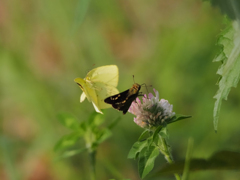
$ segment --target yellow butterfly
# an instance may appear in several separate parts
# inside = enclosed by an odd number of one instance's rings
[[[116,87],[118,84],[118,80],[119,76],[118,67],[115,65],[108,65],[106,66],[102,66],[94,69],[88,72],[86,77],[84,79],[80,78],[75,78],[74,81],[79,85],[83,92],[80,97],[80,102],[83,102],[87,96],[88,101],[92,103],[97,113],[102,113],[101,109],[109,108],[112,106],[109,104],[104,103],[104,99],[108,97],[119,93],[119,92]]]

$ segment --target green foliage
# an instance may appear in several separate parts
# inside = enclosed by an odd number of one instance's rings
[[[165,157],[165,158],[170,160],[171,158],[170,150],[168,144],[167,146],[166,138],[168,138],[167,130],[166,127],[160,126],[153,131],[146,130],[142,133],[138,139],[138,141],[134,143],[130,151],[129,150],[128,158],[133,159],[137,159],[138,157],[138,169],[140,177],[143,178],[153,169],[155,160],[159,154],[161,152]],[[176,115],[170,119],[169,123],[175,122],[179,120],[185,119],[191,117],[191,116],[180,115]]]
[[[191,159],[189,163],[190,163],[190,166],[189,171],[194,172],[192,171],[197,171],[216,170],[240,170],[240,154],[239,152],[225,151],[220,151],[215,153],[208,159],[198,158],[200,159]],[[168,164],[163,167],[162,167],[152,174],[151,177],[160,177],[165,175],[169,175],[173,173],[182,173],[185,165],[185,161],[177,161],[173,164]]]
[[[148,137],[149,130],[145,130],[145,132],[144,130],[140,136],[139,135],[138,141],[140,141],[146,139],[147,135]]]
[[[90,0],[78,0],[78,3],[76,7],[76,12],[75,16],[74,29],[73,29],[74,31],[81,25],[84,20],[85,16],[86,16],[87,12],[90,2]]]
[[[149,133],[149,137],[144,140],[135,142],[130,151],[128,155],[128,158],[132,158],[134,159],[138,158],[139,159],[138,164],[138,168],[140,177],[142,178],[146,176],[152,169],[154,165],[154,162],[159,153],[159,151],[155,143],[154,143],[152,147],[153,135],[153,133]],[[145,134],[146,130],[142,133]],[[140,138],[142,136],[141,134]]]
[[[87,164],[86,148],[82,132],[86,133],[88,124],[80,122],[89,120],[89,115],[92,111],[92,104],[87,102],[79,103],[79,94],[81,90],[72,80],[76,77],[85,77],[89,70],[102,65],[115,64],[119,65],[119,89],[126,90],[133,82],[132,77],[134,73],[137,82],[151,85],[158,90],[162,98],[168,99],[177,110],[194,115],[194,120],[184,122],[171,125],[169,129],[172,138],[171,145],[176,151],[176,157],[182,156],[185,146],[185,140],[191,135],[198,146],[193,153],[198,157],[208,157],[209,153],[221,149],[237,149],[240,120],[233,123],[226,121],[221,121],[225,131],[219,136],[211,132],[210,126],[212,116],[213,102],[212,96],[215,92],[216,87],[212,86],[217,79],[212,75],[218,65],[209,61],[215,54],[215,48],[216,36],[223,27],[223,16],[207,2],[193,1],[176,1],[176,4],[157,1],[92,1],[88,0],[66,1],[37,1],[33,0],[13,1],[0,1],[1,13],[0,24],[1,28],[0,39],[0,78],[1,88],[0,92],[1,102],[0,107],[1,135],[7,138],[7,144],[2,144],[1,159],[1,177],[25,179],[31,179],[37,170],[44,168],[38,176],[45,177],[50,174],[52,179],[60,179],[83,180],[90,179]],[[114,136],[98,150],[98,179],[122,179],[126,175],[135,180],[136,169],[124,157],[141,130],[133,123],[131,114],[126,114],[118,127],[114,129]],[[223,172],[203,171],[205,178],[193,173],[191,175],[193,180],[212,179],[238,179],[240,175],[233,172]],[[68,111],[77,116],[78,131],[67,128],[56,120],[56,113]],[[72,141],[68,138],[58,150],[67,156],[78,153],[76,157],[55,163],[51,160],[57,155],[52,152],[52,146],[64,135],[74,137]],[[239,94],[236,90],[228,104],[232,111],[221,111],[221,117],[227,117],[233,120],[239,118]],[[116,111],[107,109],[111,121],[120,114]],[[141,139],[146,138],[147,130]],[[23,168],[30,163],[31,167]],[[74,135],[78,137],[76,144]],[[79,154],[82,149],[86,151]]]
[[[160,153],[158,147],[156,146],[149,146],[147,147],[146,147],[140,152],[138,164],[138,169],[140,177],[143,178],[153,169],[155,160],[159,154]]]
[[[227,100],[227,97],[230,91],[231,87],[236,87],[240,77],[240,47],[239,49],[240,43],[240,26],[239,22],[235,21],[234,23],[233,21],[232,25],[224,30],[218,40],[218,46],[219,44],[222,48],[219,54],[218,55],[214,60],[215,62],[219,62],[219,60],[222,64],[219,69],[218,68],[217,74],[221,75],[219,82],[218,81],[219,88],[215,96],[214,97],[216,100],[214,108],[213,116],[214,118],[214,128],[217,132],[219,116],[221,105],[223,99]]]
[[[230,1],[222,0],[211,0],[211,1],[214,6],[218,6],[221,10],[221,11],[223,14],[227,14],[228,16],[229,17],[234,20],[238,18],[239,14],[238,12],[240,12],[240,4],[239,0],[228,0]]]
[[[55,152],[56,151],[68,148],[76,144],[76,143],[83,134],[80,134],[76,132],[72,132],[72,133],[65,135],[57,142],[54,148]]]
[[[128,155],[128,158],[132,158],[134,159],[138,158],[139,159],[138,164],[138,168],[140,177],[143,178],[152,170],[154,166],[154,162],[156,158],[159,154],[159,150],[157,144],[153,143],[152,144],[153,138],[153,134],[146,139],[142,141],[139,141],[135,142],[130,151]],[[149,134],[151,134],[150,132]]]
[[[63,152],[60,156],[55,159],[58,160],[59,160],[63,158],[68,158],[72,156],[74,156],[78,154],[87,150],[87,148],[81,148],[79,149],[71,150]]]
[[[13,180],[17,179],[16,180],[20,179],[15,167],[14,166],[14,162],[13,158],[14,159],[16,155],[13,155],[13,151],[12,153],[10,146],[13,146],[13,143],[9,141],[9,139],[1,135],[0,138],[0,150],[1,150],[0,152],[4,154],[4,156],[2,156],[2,161],[6,166],[7,167],[6,170],[7,171],[9,175],[9,179],[15,179]]]
[[[167,122],[168,124],[181,120],[192,117],[193,116],[187,115],[176,114],[175,116],[174,116]]]
[[[133,158],[134,159],[138,158],[139,153],[147,146],[147,141],[146,140],[142,141],[141,142],[139,141],[135,142],[130,151],[128,155],[128,157],[129,159]]]
[[[187,180],[189,176],[190,163],[192,155],[193,150],[193,146],[194,142],[192,138],[189,138],[188,143],[188,147],[185,160],[184,168],[182,178],[182,180]]]
[[[74,130],[81,129],[77,127],[79,126],[79,124],[76,118],[70,114],[66,113],[61,113],[63,114],[59,114],[58,117],[59,122],[66,127],[71,129]]]
[[[99,144],[100,144],[112,135],[111,134],[110,128],[103,128],[105,127],[100,128],[100,124],[101,126],[105,120],[103,115],[93,112],[89,117],[87,121],[78,122],[78,121],[75,117],[70,114],[66,113],[63,113],[59,115],[58,116],[59,121],[66,127],[73,131],[72,132],[68,134],[63,136],[56,144],[54,149],[57,151],[63,150],[75,145],[80,139],[83,139],[85,143],[85,147],[76,150],[72,150],[65,152],[61,155],[62,159],[64,157],[69,157],[75,155],[84,151],[85,150],[89,150],[87,151],[92,152],[96,150]],[[119,120],[119,118],[117,118],[110,126],[112,129],[114,122]]]

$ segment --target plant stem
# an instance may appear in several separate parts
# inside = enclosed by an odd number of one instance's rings
[[[160,135],[159,134],[159,138],[160,144],[159,142],[160,148],[160,152],[164,155],[166,160],[167,160],[167,162],[171,164],[175,162],[174,161],[169,147],[167,142],[165,138],[164,138]],[[177,180],[181,180],[180,175],[176,173],[174,173],[174,175],[176,179]]]
[[[95,163],[96,165],[96,151],[94,150],[90,152],[89,153],[90,162],[91,174],[91,180],[96,180]]]
[[[189,138],[188,142],[188,146],[186,155],[184,168],[182,178],[182,180],[187,180],[189,175],[190,163],[192,154],[194,141],[193,138]]]

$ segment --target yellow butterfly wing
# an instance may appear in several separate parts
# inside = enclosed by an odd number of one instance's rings
[[[109,85],[99,82],[95,82],[94,85],[96,87],[96,91],[98,107],[101,109],[111,108],[110,107],[112,106],[104,102],[104,98],[105,99],[108,97],[119,93],[119,92],[116,87],[110,86]]]
[[[102,66],[94,69],[89,72],[88,73],[85,79],[87,80],[85,81],[97,82],[101,82],[106,84],[110,86],[116,87],[118,84],[119,75],[118,68],[116,65],[108,65],[106,66]]]
[[[118,94],[119,92],[116,87],[118,83],[118,76],[119,78],[118,67],[115,65],[109,65],[107,66],[102,66],[94,69],[90,71],[84,79],[78,78],[77,77],[74,81],[79,85],[83,92],[81,96],[80,97],[80,102],[84,101],[86,97],[91,102],[92,102],[94,107],[97,112],[102,113],[100,109],[110,108],[112,106],[106,103],[105,104],[104,99],[115,94]]]
[[[84,80],[86,79],[79,78],[75,78],[74,80],[79,86],[82,90],[83,92],[80,97],[80,102],[83,102],[87,96],[87,98],[91,103],[91,98],[89,97],[92,97],[96,99],[96,97],[95,90],[91,88],[91,84],[88,84],[90,83]]]
[[[102,112],[99,107],[98,104],[98,100],[95,89],[93,89],[91,84],[87,82],[83,79],[79,78],[75,78],[74,81],[79,85],[83,92],[80,97],[80,102],[83,102],[87,96],[88,101],[92,103],[94,107],[97,112],[102,113]]]

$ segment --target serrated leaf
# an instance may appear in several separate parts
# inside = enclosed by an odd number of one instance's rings
[[[127,158],[131,159],[133,159],[131,158],[136,159],[138,155],[142,150],[144,147],[147,147],[147,141],[138,141],[134,143],[130,151],[129,152],[129,153]]]
[[[143,178],[153,169],[155,160],[156,158],[159,154],[160,153],[158,148],[154,146],[152,146],[148,148],[144,148],[146,149],[140,153],[139,157],[138,168],[140,177]]]
[[[64,135],[56,144],[54,147],[54,150],[57,151],[67,148],[74,145],[79,139],[83,134],[77,133],[76,132],[66,135]]]
[[[62,113],[57,115],[59,122],[65,126],[66,127],[70,129],[74,130],[78,129],[79,125],[79,123],[77,119],[71,114],[67,113]]]
[[[236,87],[240,77],[240,45],[240,24],[236,21],[232,23],[232,28],[228,28],[222,35],[219,39],[218,43],[222,46],[222,53],[221,52],[219,56],[216,57],[214,61],[220,61],[220,58],[223,63],[220,67],[217,72],[217,74],[221,75],[221,80],[217,83],[219,84],[219,88],[215,96],[213,97],[216,99],[214,107],[213,116],[214,127],[215,131],[217,131],[219,116],[221,105],[223,99],[227,100],[227,97],[231,89],[231,87]],[[224,57],[223,54],[221,54],[224,53]]]

